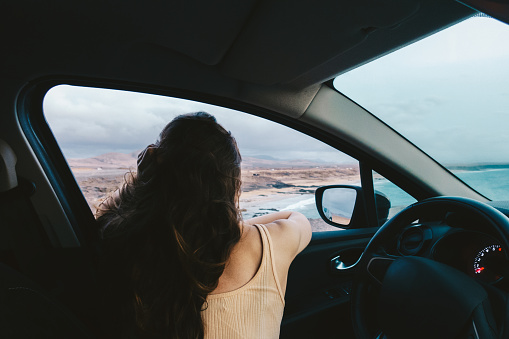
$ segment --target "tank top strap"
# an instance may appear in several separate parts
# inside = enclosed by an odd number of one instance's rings
[[[262,258],[265,258],[265,263],[261,263],[266,265],[268,271],[271,271],[280,297],[283,304],[285,304],[284,292],[283,292],[277,272],[274,253],[274,250],[271,237],[269,232],[266,226],[262,224],[255,224],[259,231],[262,241],[263,252]],[[269,267],[272,269],[268,269]]]

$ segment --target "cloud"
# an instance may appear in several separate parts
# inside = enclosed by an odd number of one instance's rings
[[[176,116],[180,114],[199,111],[205,111],[215,115],[219,123],[232,132],[237,141],[242,154],[246,156],[267,155],[282,159],[297,159],[320,160],[328,162],[354,163],[353,159],[325,144],[294,130],[262,118],[222,107],[181,99],[115,90],[96,89],[72,86],[59,86],[50,90],[45,97],[43,108],[48,123],[66,156],[72,158],[88,157],[110,152],[121,152],[126,153],[138,150],[155,141],[163,127]]]

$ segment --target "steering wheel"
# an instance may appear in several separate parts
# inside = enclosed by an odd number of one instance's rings
[[[483,203],[469,199],[453,197],[437,197],[421,201],[407,207],[383,225],[372,238],[355,266],[356,276],[352,290],[352,314],[354,330],[358,339],[386,338],[390,339],[419,338],[509,338],[509,328],[507,294],[497,288],[487,284],[483,285],[469,276],[447,265],[426,258],[389,255],[385,249],[395,246],[395,242],[400,231],[417,219],[425,218],[433,213],[449,212],[466,213],[476,216],[486,224],[497,237],[506,254],[509,249],[509,219],[499,211]]]

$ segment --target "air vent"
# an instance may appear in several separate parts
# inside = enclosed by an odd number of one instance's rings
[[[411,255],[416,255],[423,250],[424,244],[431,239],[431,230],[425,226],[413,226],[403,231],[398,241],[398,249],[401,254],[406,256]]]

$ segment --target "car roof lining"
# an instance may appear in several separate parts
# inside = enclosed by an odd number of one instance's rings
[[[439,4],[429,1],[420,3],[419,9],[409,17],[396,26],[383,29],[377,29],[370,33],[365,42],[331,58],[328,62],[318,66],[308,71],[292,81],[291,86],[304,87],[310,84],[320,82],[324,82],[331,79],[331,74],[335,74],[333,78],[372,61],[431,35],[455,24],[478,13],[453,1],[443,1]]]
[[[222,70],[233,78],[264,85],[288,83],[310,70],[349,50],[354,49],[368,39],[373,31],[393,28],[416,13],[420,6],[419,2],[403,0],[388,0],[383,2],[375,0],[340,1],[314,0],[281,0],[276,2],[272,1],[261,1],[235,43],[231,47],[221,65]],[[263,72],[267,69],[272,69],[272,72]],[[244,65],[250,65],[248,71]]]
[[[23,83],[42,76],[60,74],[133,82],[171,87],[235,99],[244,93],[249,103],[264,105],[268,92],[293,93],[293,98],[284,104],[280,101],[276,106],[278,111],[289,116],[299,116],[309,105],[308,97],[299,102],[301,93],[310,93],[322,83],[344,72],[396,49],[475,13],[472,9],[454,1],[424,0],[362,0],[353,2],[344,0],[252,0],[246,1],[222,0],[218,2],[188,1],[162,1],[155,3],[136,0],[95,0],[81,4],[60,0],[49,2],[32,2],[30,12],[23,9],[27,4],[23,1],[9,3],[10,8],[2,13],[12,13],[0,20],[2,40],[11,52],[4,55],[6,65],[1,71],[4,77],[16,77]],[[19,31],[11,35],[13,26]]]

